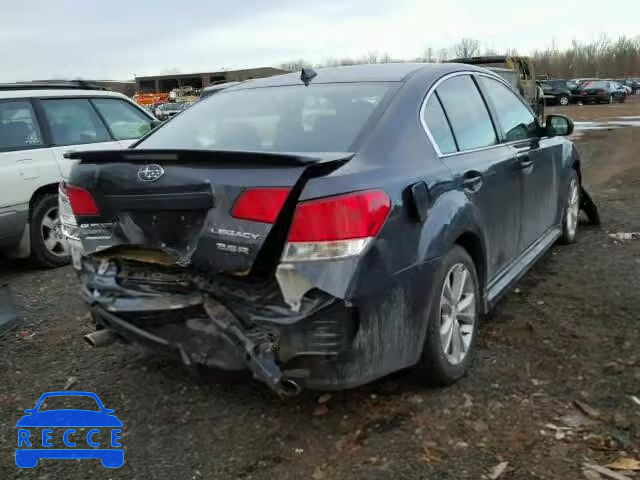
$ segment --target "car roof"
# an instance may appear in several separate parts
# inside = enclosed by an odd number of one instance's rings
[[[388,63],[386,64],[366,64],[334,67],[320,68],[316,70],[317,76],[311,80],[311,84],[354,82],[398,82],[402,81],[408,76],[418,70],[433,64],[419,63]],[[270,86],[293,85],[301,84],[300,72],[279,75],[247,81],[229,89],[253,88]]]
[[[86,89],[59,89],[28,89],[6,90],[0,90],[0,99],[43,97],[77,97],[82,96],[103,97],[114,97],[128,99],[125,95],[112,91]]]
[[[210,85],[202,89],[202,90],[207,92],[219,90],[224,89],[240,84],[241,82],[236,81],[232,81],[230,82],[226,82]]]
[[[463,70],[467,71],[488,72],[485,68],[462,64],[448,63],[408,63],[364,64],[322,68],[316,70],[317,76],[311,80],[311,84],[374,82],[405,82],[414,74],[418,72],[429,77],[435,78],[450,72]],[[244,89],[302,84],[300,78],[301,72],[295,72],[275,76],[245,81],[238,85],[230,87],[224,91],[240,90]]]

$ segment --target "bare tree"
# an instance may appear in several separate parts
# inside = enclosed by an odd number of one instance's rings
[[[439,49],[438,50],[436,54],[437,60],[440,62],[446,62],[451,56],[450,49],[443,47]]]
[[[394,62],[394,60],[388,52],[385,52],[381,54],[379,59],[379,63],[390,63]]]
[[[459,43],[453,46],[453,50],[454,54],[458,57],[469,57],[478,56],[480,49],[480,43],[478,40],[469,38],[463,38]]]
[[[429,48],[426,48],[423,54],[423,56],[421,60],[428,63],[432,63],[436,62],[436,57],[435,52],[432,47],[427,47]]]
[[[302,59],[286,62],[279,65],[279,68],[292,72],[300,71],[303,68],[310,68],[312,64]]]
[[[571,45],[562,49],[557,46],[554,39],[546,49],[534,51],[531,55],[536,65],[536,73],[558,78],[570,78],[598,76],[604,78],[640,77],[640,35],[633,37],[622,36],[612,40],[607,34],[602,34],[591,42],[572,41]],[[455,56],[473,56],[481,54],[480,43],[476,40],[466,38],[451,48],[425,49],[422,56],[413,60],[420,61],[438,61],[443,62]],[[368,63],[383,63],[404,61],[408,59],[394,59],[387,53],[373,51],[359,58],[340,58],[328,60],[317,66],[332,66]],[[285,69],[295,71],[311,64],[303,59],[280,65]],[[501,50],[511,56],[518,56],[518,51],[513,48],[501,49],[485,48],[482,55],[492,55]],[[162,71],[175,73],[180,70],[173,68]]]

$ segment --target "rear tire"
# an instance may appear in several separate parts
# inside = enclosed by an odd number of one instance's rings
[[[441,386],[452,384],[464,376],[471,365],[474,354],[481,310],[481,295],[475,266],[469,254],[461,246],[456,246],[443,258],[441,267],[434,279],[436,289],[427,320],[427,331],[421,360],[419,365],[420,373],[428,384]]]
[[[69,250],[67,242],[62,233],[58,211],[58,196],[55,194],[44,194],[36,199],[31,212],[30,230],[32,259],[40,266],[46,268],[53,268],[62,266],[68,264],[70,260]]]
[[[561,95],[558,100],[559,105],[564,106],[568,106],[570,102],[570,100],[568,96],[566,95]]]
[[[562,221],[562,234],[559,240],[560,243],[567,245],[575,242],[577,234],[579,213],[580,209],[580,187],[578,175],[575,170],[572,170],[570,176],[568,186],[568,190],[565,202]]]

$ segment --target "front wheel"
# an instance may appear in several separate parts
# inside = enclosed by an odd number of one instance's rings
[[[563,244],[569,244],[575,242],[577,232],[580,204],[580,188],[578,176],[574,169],[571,172],[565,206],[563,215],[562,228],[562,234],[559,241]]]
[[[456,246],[443,258],[442,265],[433,283],[436,289],[427,321],[428,325],[420,368],[427,382],[434,385],[447,385],[455,382],[465,375],[471,364],[475,346],[480,315],[481,295],[475,265],[467,252],[461,246]]]
[[[68,264],[70,260],[68,244],[62,232],[58,208],[58,196],[54,194],[45,194],[36,199],[31,214],[31,244],[32,256],[36,263],[41,266],[47,268],[59,267]]]

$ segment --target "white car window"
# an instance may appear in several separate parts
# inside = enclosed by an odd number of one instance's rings
[[[53,141],[56,146],[94,143],[99,142],[108,142],[112,140],[107,130],[94,109],[87,99],[42,99],[42,105],[50,127]]]
[[[141,137],[151,129],[151,119],[135,107],[120,99],[96,99],[92,101],[104,119],[116,140],[123,140],[136,139]]]
[[[0,102],[0,150],[13,149],[31,148],[42,144],[42,136],[29,100],[20,100],[18,101],[4,101]]]

